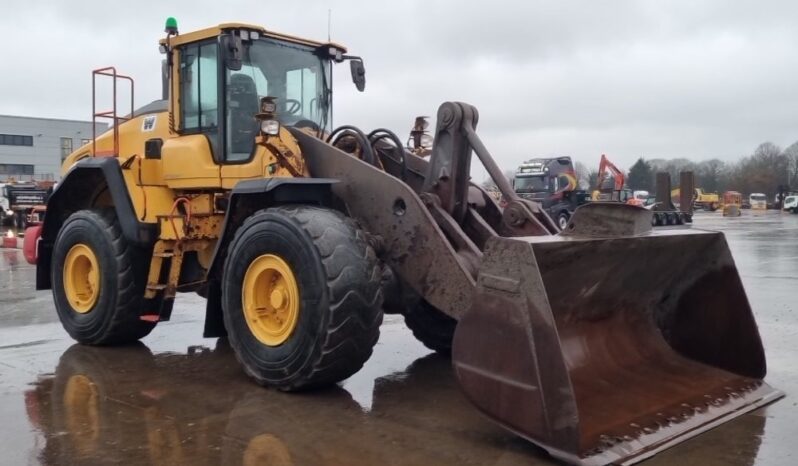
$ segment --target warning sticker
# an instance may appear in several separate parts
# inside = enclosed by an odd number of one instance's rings
[[[154,130],[155,128],[156,121],[157,117],[157,115],[149,115],[151,116],[147,116],[143,119],[142,128],[142,132],[150,132]]]

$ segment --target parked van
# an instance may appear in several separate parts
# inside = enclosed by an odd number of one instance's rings
[[[785,200],[783,205],[783,209],[793,213],[798,214],[798,195],[790,195],[785,197]]]

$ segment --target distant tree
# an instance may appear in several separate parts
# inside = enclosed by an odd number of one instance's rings
[[[724,162],[718,159],[713,159],[704,161],[698,163],[695,168],[696,186],[701,187],[708,192],[723,192],[725,188],[724,172],[726,169]]]
[[[492,191],[497,191],[498,188],[494,180],[488,174],[485,179],[482,181],[481,186],[487,190]],[[507,170],[503,170],[503,173],[510,183],[512,185],[514,178],[515,171],[510,169],[505,169]]]
[[[730,188],[741,192],[746,195],[751,193],[760,192],[765,194],[771,199],[777,192],[779,185],[787,184],[788,156],[784,154],[778,146],[770,142],[766,142],[759,145],[751,156],[742,158],[733,168],[730,174],[729,183]]]
[[[796,142],[786,148],[783,152],[787,164],[788,184],[792,190],[798,190],[798,142]]]
[[[578,161],[574,163],[574,168],[577,181],[578,189],[587,190],[592,186],[590,180],[591,171],[587,167],[586,165]]]
[[[591,189],[591,190],[596,188],[598,184],[598,180],[599,174],[597,169],[590,169],[587,179],[588,183],[587,182],[588,188],[586,189]]]
[[[645,190],[650,192],[654,192],[654,178],[652,168],[641,156],[630,169],[627,182],[628,187],[633,190]]]
[[[771,142],[764,142],[759,145],[755,150],[753,156],[760,159],[772,161],[779,157],[782,152],[780,147],[776,145]]]
[[[680,173],[683,171],[696,171],[696,164],[688,159],[684,158],[677,158],[673,159],[652,159],[648,161],[654,174],[661,172],[669,172],[673,185],[678,184]]]

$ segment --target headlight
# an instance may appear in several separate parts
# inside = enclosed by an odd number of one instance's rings
[[[271,135],[279,135],[280,123],[276,120],[262,120],[261,123],[261,130],[264,134]]]

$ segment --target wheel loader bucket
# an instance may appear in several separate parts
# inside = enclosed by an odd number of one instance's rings
[[[698,230],[668,230],[611,238],[594,236],[607,233],[595,228],[593,236],[494,237],[486,245],[472,308],[461,317],[454,338],[453,359],[455,371],[468,398],[487,415],[506,428],[545,448],[549,453],[572,464],[593,465],[614,463],[631,464],[784,395],[761,381],[766,372],[764,352],[754,317],[723,234]],[[581,221],[576,214],[571,223]]]

